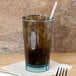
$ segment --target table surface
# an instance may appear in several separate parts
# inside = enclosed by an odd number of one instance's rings
[[[65,63],[71,65],[72,65],[72,69],[68,71],[68,76],[76,76],[76,53],[51,53],[51,59],[55,60],[56,61],[61,63]],[[24,54],[12,54],[8,55],[0,55],[0,67],[3,66],[7,65],[20,61],[24,60],[25,56],[24,58]]]

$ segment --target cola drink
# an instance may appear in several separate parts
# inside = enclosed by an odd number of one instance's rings
[[[47,66],[48,68],[49,66],[50,56],[51,44],[52,32],[52,28],[51,24],[53,24],[51,22],[53,21],[49,20],[49,17],[45,15],[30,15],[28,16],[24,16],[23,19],[23,32],[24,42],[24,46],[25,56],[26,66],[29,71],[35,71],[39,72],[40,71],[44,71],[48,70]],[[29,68],[33,67],[32,68],[32,69]],[[42,70],[39,69],[40,67],[41,69]],[[43,67],[43,70],[42,69]],[[45,67],[45,70],[44,69]]]

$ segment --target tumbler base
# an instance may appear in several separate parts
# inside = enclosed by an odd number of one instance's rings
[[[49,70],[49,64],[41,65],[36,65],[38,66],[34,65],[26,64],[26,70],[32,72],[39,73],[40,72],[44,72]]]

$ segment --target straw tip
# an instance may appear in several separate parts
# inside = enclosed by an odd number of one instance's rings
[[[52,19],[54,15],[54,13],[56,9],[58,2],[59,1],[55,1],[55,3],[53,7],[52,12],[49,19]]]

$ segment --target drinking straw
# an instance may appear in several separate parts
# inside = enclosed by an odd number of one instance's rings
[[[58,2],[56,1],[55,1],[51,14],[49,18],[50,19],[52,19],[54,15]]]

